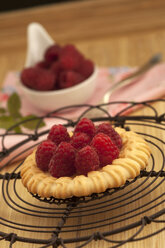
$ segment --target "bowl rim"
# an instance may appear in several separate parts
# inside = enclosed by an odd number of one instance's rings
[[[80,89],[83,85],[88,83],[88,81],[89,81],[93,78],[97,77],[98,72],[98,68],[95,64],[94,69],[93,73],[88,77],[88,78],[76,85],[68,88],[64,89],[45,91],[39,91],[31,89],[23,85],[23,84],[20,79],[19,82],[19,86],[20,86],[27,92],[31,94],[43,96],[48,95],[52,95],[57,94],[55,95],[60,95],[64,93],[68,93],[78,89],[79,87]]]

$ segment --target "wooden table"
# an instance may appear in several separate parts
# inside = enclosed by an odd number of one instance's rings
[[[23,67],[26,51],[26,28],[29,23],[33,21],[40,22],[48,31],[57,42],[62,44],[69,43],[73,43],[86,55],[94,61],[100,66],[139,66],[153,54],[159,52],[165,55],[165,2],[162,0],[152,1],[144,0],[135,1],[129,0],[93,0],[89,1],[77,1],[69,3],[59,4],[6,13],[0,13],[0,80],[1,84],[9,70],[19,70]],[[125,244],[124,247],[129,248],[147,247],[154,248],[164,248],[165,233],[161,232],[150,238],[140,241]],[[161,223],[153,223],[149,225],[146,225],[143,231],[143,235],[147,235],[152,231],[153,232],[165,226]],[[0,216],[4,217],[8,215],[16,221],[20,220],[19,214],[14,214],[14,210],[11,210],[6,213],[3,201],[1,204]],[[106,248],[113,245],[104,241],[94,241],[84,247],[102,247]],[[116,235],[114,239],[121,240],[126,239],[136,231],[131,229],[128,234],[122,233]],[[24,244],[18,242],[12,247],[40,247],[40,245],[28,244]],[[164,106],[161,102],[153,105],[156,109],[162,113],[164,112]],[[0,225],[0,230],[7,233],[16,231],[4,226]],[[148,108],[144,108],[138,111],[138,114],[149,114]],[[165,140],[165,137],[157,131],[151,131],[151,133]],[[37,233],[30,235],[30,238],[46,238]],[[1,241],[0,246],[4,248],[9,247],[9,242]],[[74,223],[81,225],[84,217],[80,217]],[[2,172],[11,171],[15,165],[11,165]],[[44,224],[52,220],[43,220],[38,219],[39,223]],[[36,203],[36,200],[27,195],[26,199]],[[165,189],[159,188],[156,194],[162,193]],[[26,217],[21,217],[21,222],[26,222]],[[104,228],[93,230],[96,231],[105,231]],[[21,188],[20,194],[27,194]],[[69,238],[67,232],[62,238]],[[109,229],[117,227],[114,225],[110,225]],[[79,237],[81,235],[78,231],[75,236]],[[21,236],[22,232],[18,230],[17,234]],[[155,155],[159,164],[159,156]],[[146,132],[145,127],[141,131]],[[150,200],[157,196],[153,195]],[[72,244],[67,247],[74,247]],[[86,230],[83,235],[87,234]],[[133,207],[137,207],[139,203]],[[154,211],[161,210],[159,208]],[[134,221],[139,220],[139,217]]]

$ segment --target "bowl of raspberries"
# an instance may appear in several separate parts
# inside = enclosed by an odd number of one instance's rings
[[[84,56],[74,45],[70,44],[65,45],[61,45],[54,43],[46,48],[43,54],[43,59],[38,61],[27,67],[27,66],[21,71],[19,85],[23,93],[29,102],[35,107],[45,112],[52,111],[62,107],[72,105],[85,103],[93,94],[96,86],[97,69],[94,63],[89,59]]]

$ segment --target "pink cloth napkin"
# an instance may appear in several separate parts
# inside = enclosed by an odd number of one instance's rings
[[[145,74],[139,81],[133,82],[129,85],[122,88],[112,94],[110,101],[133,101],[138,102],[150,100],[160,98],[165,95],[165,64],[163,63],[156,66]],[[93,105],[98,104],[99,101],[108,88],[131,71],[133,70],[132,68],[124,67],[112,68],[100,68],[95,91],[88,103]],[[22,108],[21,111],[23,115],[34,114],[38,116],[42,116],[44,114],[42,112],[34,108],[28,101],[25,96],[22,95],[18,86],[17,87],[18,76],[18,72],[9,72],[6,77],[3,83],[3,87],[0,93],[0,107],[6,105],[8,97],[14,92],[17,92],[20,96],[22,104]],[[36,143],[36,141],[32,141],[27,143],[16,150],[0,162],[0,166],[2,166],[6,163],[10,161],[11,158],[17,156],[17,159],[21,159],[29,154],[31,148],[25,152],[24,151]],[[26,136],[14,135],[8,135],[4,140],[4,145],[7,149],[13,146],[23,140],[27,138]],[[120,104],[111,105],[109,111],[111,115],[114,115],[126,107],[126,103]],[[77,110],[64,113],[63,114],[64,117],[72,119],[78,117],[81,113],[83,109],[77,109]],[[53,124],[58,123],[58,120],[54,120],[53,118],[45,119],[46,123],[46,129],[50,128]],[[0,152],[2,149],[2,137],[0,137]],[[46,137],[44,136],[37,140],[37,144]],[[0,129],[0,134],[3,134],[6,130]],[[22,152],[18,157],[17,154]]]

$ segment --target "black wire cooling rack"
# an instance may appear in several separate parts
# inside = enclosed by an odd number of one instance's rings
[[[9,129],[1,136],[2,150],[0,153],[0,161],[2,162],[25,144],[27,144],[32,141],[36,141],[41,137],[47,134],[49,130],[39,130],[40,122],[46,118],[54,118],[62,121],[66,127],[73,128],[79,120],[88,112],[96,108],[105,113],[98,118],[92,118],[93,122],[106,121],[111,121],[114,125],[133,130],[145,138],[151,148],[152,152],[150,162],[146,170],[141,172],[137,178],[126,182],[126,184],[119,188],[109,189],[102,193],[80,198],[74,197],[64,200],[51,197],[47,199],[41,198],[37,195],[31,195],[21,184],[20,170],[22,162],[21,161],[11,173],[0,174],[1,192],[1,205],[5,206],[6,211],[0,214],[0,224],[1,228],[0,235],[0,240],[9,242],[9,247],[12,248],[15,242],[20,242],[35,245],[32,247],[74,247],[85,247],[91,242],[97,241],[108,242],[110,247],[117,248],[129,242],[134,242],[146,239],[165,230],[165,220],[163,219],[165,212],[165,195],[164,191],[165,185],[165,157],[164,153],[165,135],[165,113],[158,113],[152,103],[161,102],[165,105],[165,100],[158,100],[138,103],[130,102],[119,102],[109,103],[110,107],[113,104],[126,104],[125,108],[113,117],[105,110],[104,105],[90,106],[92,105],[81,105],[71,106],[57,110],[46,115],[38,118],[38,123],[34,132],[30,133],[16,134],[21,135],[25,138],[7,150],[5,145],[5,141],[9,135],[16,135],[12,131],[19,123]],[[83,109],[81,115],[75,120],[68,119],[60,116],[63,111],[74,109]],[[148,107],[150,115],[145,115],[141,116],[137,115],[125,115],[130,109],[144,106]],[[13,156],[4,164],[2,168],[6,166],[27,150],[32,148],[35,145],[30,143],[29,147]],[[154,226],[154,222],[158,224],[154,232],[151,227],[147,235],[143,231],[149,224]],[[120,234],[121,240],[115,238],[116,234]],[[36,238],[36,234],[41,238]],[[157,135],[152,135],[156,132]]]

